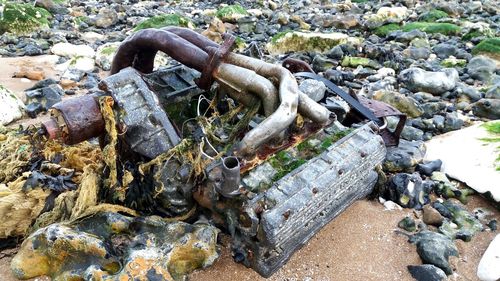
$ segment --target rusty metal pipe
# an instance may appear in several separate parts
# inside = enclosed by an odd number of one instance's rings
[[[315,122],[322,124],[328,122],[330,115],[330,111],[313,100],[303,93],[299,93],[299,103],[298,110],[301,115]],[[163,29],[184,38],[193,44],[207,52],[208,52],[210,48],[217,48],[219,45],[204,36],[186,28],[176,27],[167,27]],[[255,67],[264,62],[256,59],[249,58],[249,60],[244,60],[245,56],[230,53],[227,62],[255,71]],[[260,74],[266,77],[268,75]]]
[[[237,55],[230,53],[227,57],[227,61],[231,63],[254,71],[258,74],[267,77],[274,77],[280,81],[279,88],[279,95],[281,103],[276,111],[270,116],[263,121],[255,128],[246,134],[244,138],[239,143],[237,149],[238,153],[243,154],[250,154],[256,151],[258,147],[277,136],[283,131],[289,127],[297,115],[298,102],[299,91],[297,83],[293,75],[287,70],[279,65],[275,65],[245,56]]]
[[[64,100],[54,105],[51,110],[51,119],[42,123],[42,127],[46,133],[49,139],[61,138],[66,144],[76,144],[83,141],[100,135],[105,132],[105,127],[104,120],[101,113],[100,108],[95,96],[91,95],[86,95],[78,97]]]
[[[127,38],[120,46],[117,51],[111,67],[111,74],[115,74],[124,68],[131,66],[144,73],[149,73],[153,70],[154,58],[156,54],[159,50],[169,55],[174,59],[187,66],[195,69],[201,72],[208,61],[208,54],[204,51],[183,38],[173,33],[164,30],[156,29],[144,29]]]
[[[225,63],[221,63],[214,71],[213,76],[219,83],[223,84],[237,92],[249,92],[257,96],[261,99],[265,116],[270,116],[278,106],[278,95],[277,90],[269,80],[257,74],[253,71],[248,69]]]

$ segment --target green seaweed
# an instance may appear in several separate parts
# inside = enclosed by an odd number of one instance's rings
[[[419,19],[420,20],[424,22],[434,22],[440,19],[449,17],[449,15],[445,12],[441,10],[435,9],[433,9],[421,15]]]
[[[500,121],[492,121],[482,124],[484,125],[480,125],[485,128],[487,132],[489,132],[492,136],[493,137],[481,138],[479,139],[482,141],[488,143],[500,143]],[[497,158],[495,160],[496,163],[498,163],[496,167],[496,171],[500,171],[500,153],[499,153]],[[496,148],[500,151],[500,145]]]
[[[244,15],[248,15],[249,14],[246,10],[245,8],[238,4],[234,4],[236,5],[229,5],[221,8],[216,12],[216,16],[221,19],[226,19],[236,14]]]
[[[457,35],[461,32],[461,28],[455,24],[445,23],[423,22],[414,22],[406,24],[405,24],[402,29],[402,30],[406,32],[411,31],[417,29],[427,33],[438,33],[446,35]]]
[[[168,26],[173,26],[188,27],[193,24],[189,19],[178,14],[162,14],[164,15],[155,16],[145,20],[139,23],[133,30],[136,31],[148,28],[160,28]]]
[[[0,17],[0,34],[6,32],[17,34],[26,34],[42,28],[49,28],[49,19],[53,16],[48,11],[42,8],[33,6],[32,4],[5,2],[1,2],[4,6],[3,12]]]
[[[495,56],[500,56],[500,37],[495,37],[493,38],[488,38],[483,40],[477,45],[473,48],[472,52],[474,55],[482,53],[487,53],[491,54]]]
[[[279,32],[272,37],[271,40],[272,43],[276,43],[287,34],[294,31],[290,30],[284,30],[286,31]]]
[[[394,31],[401,30],[401,26],[398,24],[394,23],[390,23],[379,27],[375,29],[374,33],[378,36],[383,37],[387,36],[390,33]]]
[[[297,158],[292,155],[290,151],[285,150],[277,153],[269,159],[269,162],[277,171],[276,175],[273,177],[272,181],[275,182],[282,178],[308,161],[300,158]]]

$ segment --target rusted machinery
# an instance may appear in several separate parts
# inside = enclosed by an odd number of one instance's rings
[[[373,101],[351,97],[352,116],[357,122],[352,128],[339,123],[333,113],[300,91],[295,77],[287,68],[230,52],[233,39],[229,35],[221,46],[188,29],[171,27],[163,29],[147,29],[130,36],[119,48],[112,65],[111,75],[99,84],[100,90],[86,96],[66,100],[52,107],[52,120],[42,124],[49,138],[60,138],[70,145],[94,137],[99,137],[103,146],[108,141],[106,123],[100,105],[103,96],[112,96],[114,103],[113,110],[119,137],[117,166],[119,182],[125,185],[125,198],[120,202],[143,213],[185,218],[197,214],[204,214],[231,235],[234,260],[253,268],[264,276],[269,276],[287,261],[291,255],[325,225],[354,201],[371,193],[377,180],[375,169],[385,158],[385,142],[379,133],[384,127],[384,116],[398,115],[404,125],[404,117],[394,109],[377,103],[374,110],[367,109]],[[164,52],[183,65],[153,72],[153,60],[158,51]],[[399,125],[395,132],[383,130],[387,143],[396,144],[400,129]],[[288,65],[290,69],[308,70],[295,65]],[[133,174],[133,180],[124,180],[126,174]],[[153,169],[143,168],[151,163],[156,163]],[[361,121],[360,115],[372,121]]]

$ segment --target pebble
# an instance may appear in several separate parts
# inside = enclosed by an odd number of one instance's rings
[[[444,219],[442,215],[435,209],[431,206],[426,204],[423,208],[423,222],[429,225],[438,226],[438,227],[442,225]]]

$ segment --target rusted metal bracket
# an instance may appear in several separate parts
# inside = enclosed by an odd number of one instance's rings
[[[397,146],[399,143],[400,136],[407,118],[405,114],[402,113],[393,107],[385,103],[375,100],[371,100],[361,96],[351,95],[347,93],[329,80],[311,72],[294,72],[295,77],[300,77],[314,79],[322,82],[333,92],[342,98],[357,112],[362,116],[367,119],[374,122],[379,125],[379,133],[387,146]],[[290,70],[293,73],[293,70],[302,69],[308,69],[304,65],[308,64],[299,60],[289,58],[283,62],[283,66]],[[398,123],[394,131],[389,130],[386,119],[385,118],[389,116],[399,117]]]
[[[195,81],[199,88],[206,90],[208,90],[214,81],[213,74],[212,74],[217,66],[220,64],[231,50],[232,46],[233,46],[235,41],[235,37],[231,35],[226,33],[224,35],[225,39],[222,45],[216,49],[212,48],[208,49],[209,57],[208,62],[205,66],[202,71],[201,77]]]

